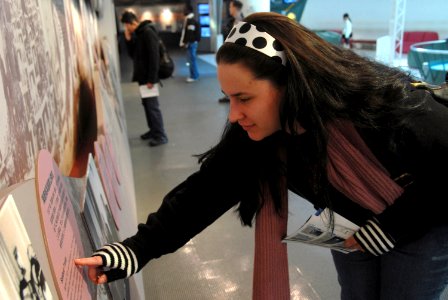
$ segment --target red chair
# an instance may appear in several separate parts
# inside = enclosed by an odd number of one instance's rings
[[[403,48],[402,53],[408,53],[412,44],[429,41],[434,41],[439,39],[438,33],[437,32],[429,31],[405,31],[403,35]]]

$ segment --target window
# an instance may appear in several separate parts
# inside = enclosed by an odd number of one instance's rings
[[[210,37],[211,35],[210,24],[209,5],[208,3],[199,3],[197,7],[199,19],[199,23],[201,27],[201,36],[204,37]]]

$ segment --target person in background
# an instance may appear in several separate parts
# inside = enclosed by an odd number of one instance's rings
[[[133,75],[132,80],[137,81],[139,85],[145,85],[149,88],[153,88],[159,81],[158,75],[159,61],[159,46],[158,37],[155,28],[152,26],[151,21],[147,20],[140,22],[137,17],[133,12],[127,11],[122,14],[121,21],[125,28],[124,33],[128,52],[133,60]],[[163,118],[159,105],[158,97],[149,97],[147,98],[142,98],[142,104],[144,108],[149,131],[141,135],[141,139],[148,140],[151,147],[166,144],[168,140],[164,127]]]
[[[352,30],[352,22],[350,18],[348,13],[344,13],[343,16],[344,25],[341,38],[342,40],[342,44],[344,48],[350,48],[351,46],[351,39],[353,35]]]
[[[241,1],[236,0],[232,0],[229,4],[229,14],[230,16],[225,23],[222,28],[223,39],[225,40],[233,27],[235,25],[244,18],[244,16],[242,12],[243,4]],[[218,99],[218,102],[223,103],[227,103],[229,102],[229,98],[225,95],[223,97]]]
[[[244,18],[244,16],[242,12],[243,4],[241,1],[235,0],[233,0],[229,2],[229,18],[228,18],[223,26],[222,31],[224,41],[225,40],[233,27],[235,25]]]
[[[197,50],[198,44],[201,38],[201,31],[199,23],[195,20],[192,5],[186,5],[184,12],[185,17],[179,45],[182,47],[186,47],[187,51],[187,61],[189,64],[189,72],[190,76],[185,81],[189,83],[194,82],[199,79],[199,73],[197,63]]]
[[[341,299],[438,299],[448,283],[448,206],[446,185],[448,165],[448,108],[437,102],[428,91],[414,88],[411,77],[407,73],[360,56],[352,51],[326,42],[310,30],[283,15],[272,13],[256,13],[248,16],[233,28],[216,56],[218,80],[224,93],[230,97],[228,124],[218,144],[200,156],[201,168],[168,193],[157,211],[150,214],[133,237],[103,247],[88,258],[75,259],[75,264],[88,267],[89,278],[96,283],[103,283],[128,276],[142,269],[150,260],[175,251],[233,207],[237,213],[242,224],[255,227],[253,299],[290,299],[287,247],[282,241],[286,233],[290,202],[301,201],[297,196],[288,200],[288,190],[298,194],[318,208],[327,208],[361,227],[344,242],[345,247],[354,251],[347,254],[331,250],[341,286]]]

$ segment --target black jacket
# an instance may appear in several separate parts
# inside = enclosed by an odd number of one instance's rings
[[[376,217],[382,225],[383,231],[387,232],[399,243],[404,243],[417,238],[431,227],[448,224],[447,177],[448,163],[448,108],[433,100],[427,91],[417,90],[411,93],[413,97],[427,97],[427,110],[402,127],[393,129],[373,130],[357,129],[360,135],[393,178],[408,172],[412,177],[413,183],[406,187],[404,193],[392,204]],[[146,224],[140,224],[136,235],[122,242],[131,248],[137,254],[140,269],[151,259],[175,251],[241,201],[244,197],[245,184],[248,179],[238,163],[221,156],[191,176],[167,195],[158,211],[149,215]],[[308,181],[306,153],[297,153],[305,147],[290,148],[288,154],[288,188],[300,195],[315,205],[320,206],[319,200],[312,195]],[[361,226],[368,219],[372,217],[373,213],[361,207],[333,188],[329,194],[335,211]],[[296,137],[299,144],[306,143],[307,134]]]
[[[187,18],[185,28],[183,28],[184,33],[182,43],[185,44],[196,42],[199,42],[201,39],[201,29],[199,23],[193,18]]]
[[[229,34],[231,30],[235,24],[236,19],[232,16],[230,16],[226,21],[224,25],[223,23],[222,30],[223,40],[225,40]],[[238,20],[238,21],[243,19],[244,17],[245,16],[241,13],[240,12],[240,17]]]
[[[138,26],[131,40],[126,42],[129,55],[133,58],[133,75],[132,80],[137,82],[141,85],[149,83],[155,83],[159,82],[158,74],[160,57],[159,50],[159,38],[150,21],[143,21]]]

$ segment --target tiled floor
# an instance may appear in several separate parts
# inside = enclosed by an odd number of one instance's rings
[[[123,57],[121,62],[124,102],[126,113],[136,192],[138,217],[139,222],[145,222],[148,213],[157,209],[166,193],[193,172],[198,169],[198,165],[192,155],[206,151],[219,139],[228,110],[228,105],[218,103],[218,98],[222,97],[216,77],[215,67],[204,60],[199,60],[200,80],[194,83],[185,82],[188,73],[182,53],[173,53],[176,63],[176,72],[174,78],[164,81],[159,99],[169,140],[169,144],[152,148],[138,137],[146,131],[145,120],[136,85],[129,82],[130,66],[128,58]],[[162,299],[203,300],[218,299],[250,299],[252,283],[253,229],[241,227],[239,220],[233,212],[228,212],[216,222],[176,252],[152,261],[142,270],[145,289],[145,299],[157,300]],[[300,244],[290,244],[288,249],[289,253],[289,266],[293,299],[332,300],[339,298],[339,288],[334,267],[328,250]],[[305,211],[307,210],[306,203],[302,201]]]

